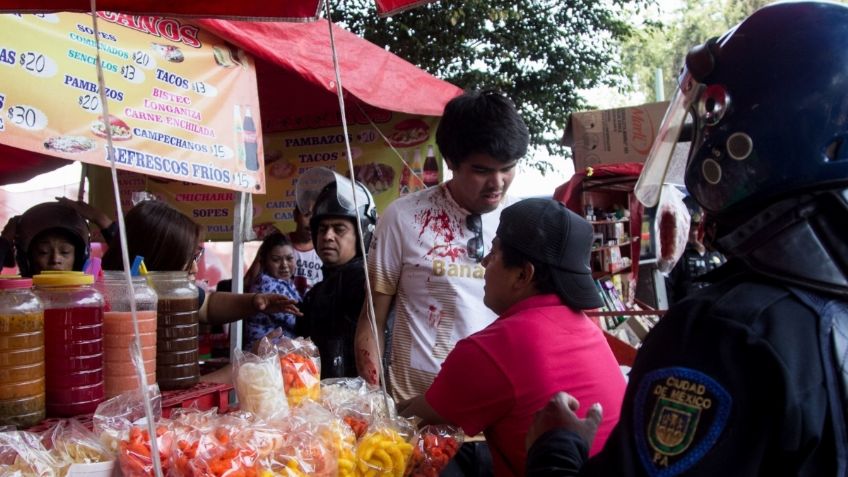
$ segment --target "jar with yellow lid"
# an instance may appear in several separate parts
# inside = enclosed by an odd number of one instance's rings
[[[44,330],[45,350],[46,404],[47,415],[51,417],[67,417],[92,413],[104,398],[103,357],[103,297],[93,286],[93,277],[79,272],[66,272],[46,271],[33,277],[34,290],[44,305]]]
[[[32,291],[32,280],[13,276],[0,276],[0,425],[12,425],[22,428],[30,427],[45,419],[45,385],[44,340],[43,330],[44,318],[42,303]]]

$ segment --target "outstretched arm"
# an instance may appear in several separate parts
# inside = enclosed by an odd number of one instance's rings
[[[296,302],[280,294],[266,293],[243,294],[224,292],[211,292],[207,297],[208,305],[201,309],[200,322],[212,324],[223,324],[238,321],[259,311],[270,313],[275,313],[279,312],[288,313],[298,316],[302,315],[296,305]]]
[[[392,302],[393,296],[376,292],[372,292],[376,324],[377,326],[376,332],[372,331],[371,325],[368,315],[368,304],[364,302],[357,324],[355,338],[356,362],[359,375],[367,382],[371,384],[378,384],[381,378],[379,372],[383,346],[382,342],[388,315]]]

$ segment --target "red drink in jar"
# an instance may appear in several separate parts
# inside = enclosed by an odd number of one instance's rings
[[[103,297],[92,287],[93,277],[79,272],[45,272],[32,278],[36,293],[44,304],[44,324],[46,399],[47,415],[53,417],[67,417],[92,413],[104,398],[103,365]]]

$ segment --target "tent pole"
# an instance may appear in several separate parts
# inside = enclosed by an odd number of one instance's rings
[[[85,197],[85,181],[87,173],[87,163],[81,163],[81,171],[80,180],[78,188],[77,201],[84,201]]]
[[[232,270],[232,293],[243,293],[243,275],[244,255],[245,223],[248,205],[248,195],[244,192],[236,192],[235,197],[233,227]],[[241,347],[242,339],[242,320],[229,323],[229,337],[230,341],[229,348],[230,350],[229,355],[231,364],[234,356],[234,350]]]

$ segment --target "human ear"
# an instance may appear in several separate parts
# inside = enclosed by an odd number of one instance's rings
[[[529,262],[525,262],[519,269],[518,273],[516,277],[516,284],[519,288],[523,288],[533,285],[533,280],[535,273],[535,268],[533,264]]]

